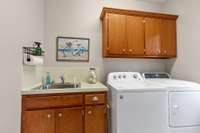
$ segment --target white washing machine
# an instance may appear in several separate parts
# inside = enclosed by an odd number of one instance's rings
[[[148,82],[157,84],[163,86],[164,88],[168,88],[168,106],[169,114],[168,112],[169,120],[169,131],[173,133],[199,133],[200,131],[200,85],[196,83],[182,80],[172,79],[170,75],[166,73],[159,73],[155,72],[157,73],[143,73],[143,78]]]
[[[111,132],[114,133],[168,133],[168,105],[168,99],[167,90],[161,86],[146,81],[142,79],[141,73],[127,72],[120,72],[118,73],[110,73],[108,76],[108,80],[107,82],[111,92],[110,100],[111,104]]]
[[[198,84],[189,87],[183,88],[177,87],[170,87],[163,83],[158,81],[159,79],[156,80],[150,79],[151,80],[143,79],[140,73],[130,72],[120,72],[116,73],[109,73],[107,83],[111,91],[110,96],[110,100],[112,109],[111,114],[111,132],[114,133],[177,133],[199,133],[200,131],[199,124],[200,126],[200,88]],[[167,83],[169,79],[165,79]]]

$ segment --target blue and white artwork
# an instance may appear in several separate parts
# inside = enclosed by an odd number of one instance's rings
[[[62,37],[57,37],[57,60],[60,61],[89,61],[89,39],[85,38],[78,38]]]

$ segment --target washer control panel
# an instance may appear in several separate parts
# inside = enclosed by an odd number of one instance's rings
[[[140,73],[138,72],[113,72],[115,73],[110,73],[108,76],[108,82],[122,81],[125,80],[142,80],[143,79]]]
[[[170,79],[171,78],[170,74],[163,72],[146,72],[148,73],[144,73],[142,74],[144,79],[155,79],[159,78],[166,79]]]

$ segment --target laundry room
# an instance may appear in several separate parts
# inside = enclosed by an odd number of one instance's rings
[[[200,63],[198,59],[200,55],[198,51],[200,48],[200,32],[199,28],[200,22],[199,11],[200,1],[194,0],[92,0],[0,0],[0,43],[1,67],[0,71],[1,75],[0,80],[1,85],[0,102],[2,106],[0,113],[0,132],[5,133],[122,133],[200,133],[200,74],[199,69]]]

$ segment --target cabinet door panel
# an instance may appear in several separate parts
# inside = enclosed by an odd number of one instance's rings
[[[125,52],[125,47],[124,49],[125,43],[125,33],[126,35],[125,31],[126,17],[125,15],[113,14],[109,14],[108,17],[108,44],[107,49],[109,54],[121,54]]]
[[[52,110],[40,110],[36,111],[26,111],[24,112],[23,133],[55,133],[55,126],[54,111]]]
[[[167,56],[176,56],[176,21],[174,20],[162,20],[162,55]]]
[[[76,107],[78,108],[72,108],[60,109],[56,110],[56,133],[82,133],[83,129],[83,119],[82,108]]]
[[[107,123],[106,118],[107,120],[105,106],[103,105],[100,105],[96,106],[86,107],[85,112],[85,133],[105,133],[107,132],[106,121]]]
[[[145,21],[146,21],[145,24],[145,43],[146,51],[146,55],[153,56],[160,56],[161,54],[161,19],[151,18],[146,18]]]
[[[131,16],[127,16],[126,30],[127,32],[127,49],[129,54],[140,55],[144,55],[144,41],[145,43],[144,38],[144,18],[142,17]]]

